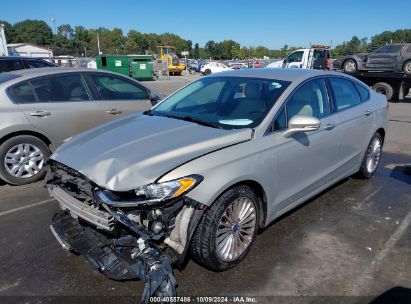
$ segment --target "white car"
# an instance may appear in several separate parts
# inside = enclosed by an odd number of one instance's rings
[[[209,62],[201,67],[200,71],[205,75],[207,75],[225,71],[232,70],[234,69],[232,68],[231,68],[221,63],[217,62]]]

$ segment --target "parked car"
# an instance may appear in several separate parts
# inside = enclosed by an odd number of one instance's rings
[[[348,73],[354,73],[358,71],[377,71],[398,72],[402,72],[411,76],[411,43],[402,43],[400,44],[389,44],[379,48],[370,53],[363,53],[345,56],[338,60],[334,61],[334,69],[340,69]]]
[[[123,115],[138,111],[142,111],[151,107],[158,97],[140,83],[127,77],[104,71],[91,70],[79,68],[75,69],[67,68],[45,68],[41,69],[21,70],[0,74],[0,178],[11,184],[19,185],[33,182],[38,180],[44,176],[44,163],[52,152],[57,147],[66,139],[78,133]]]
[[[212,74],[229,70],[234,70],[222,63],[218,62],[209,62],[203,65],[202,66],[200,71],[205,75],[209,75]]]
[[[167,98],[150,110],[108,123],[73,137],[64,144],[52,155],[46,181],[50,192],[63,209],[54,216],[51,229],[62,246],[84,255],[89,262],[110,278],[118,280],[140,278],[146,282],[146,298],[154,294],[172,296],[175,292],[175,282],[170,263],[181,263],[189,251],[194,259],[209,269],[221,271],[234,267],[245,257],[259,230],[267,226],[275,219],[344,178],[356,173],[365,178],[370,178],[376,171],[380,161],[387,123],[387,102],[385,96],[378,94],[356,79],[341,73],[298,69],[249,69],[218,73],[192,83]]]
[[[42,59],[34,58],[30,57],[10,56],[0,56],[0,73],[24,69],[38,68],[51,67],[55,67],[55,65]]]

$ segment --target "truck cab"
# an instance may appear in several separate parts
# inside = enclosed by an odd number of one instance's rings
[[[288,68],[293,68],[316,69],[324,69],[331,70],[330,51],[330,47],[326,46],[312,46],[311,48],[303,49],[299,49],[291,53],[284,59],[283,63],[283,67]]]

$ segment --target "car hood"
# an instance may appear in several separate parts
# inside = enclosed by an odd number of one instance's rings
[[[180,165],[200,156],[225,147],[251,139],[252,129],[225,130],[208,127],[185,121],[165,117],[144,115],[140,114],[130,116],[110,122],[75,136],[57,149],[51,158],[81,173],[100,186],[113,191],[127,191],[155,181],[159,177]],[[188,174],[195,174],[195,171]]]

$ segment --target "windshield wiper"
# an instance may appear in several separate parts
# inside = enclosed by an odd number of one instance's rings
[[[192,122],[201,125],[215,128],[222,129],[224,128],[218,124],[213,123],[211,122],[205,121],[189,116],[177,116],[172,118],[175,118],[180,119],[186,121]]]
[[[154,112],[154,113],[150,110],[144,112],[144,114],[152,116],[160,116],[170,118],[187,121],[195,123],[201,125],[220,129],[224,129],[223,127],[218,124],[206,121],[201,120],[190,116],[184,116],[172,115],[164,113]]]

